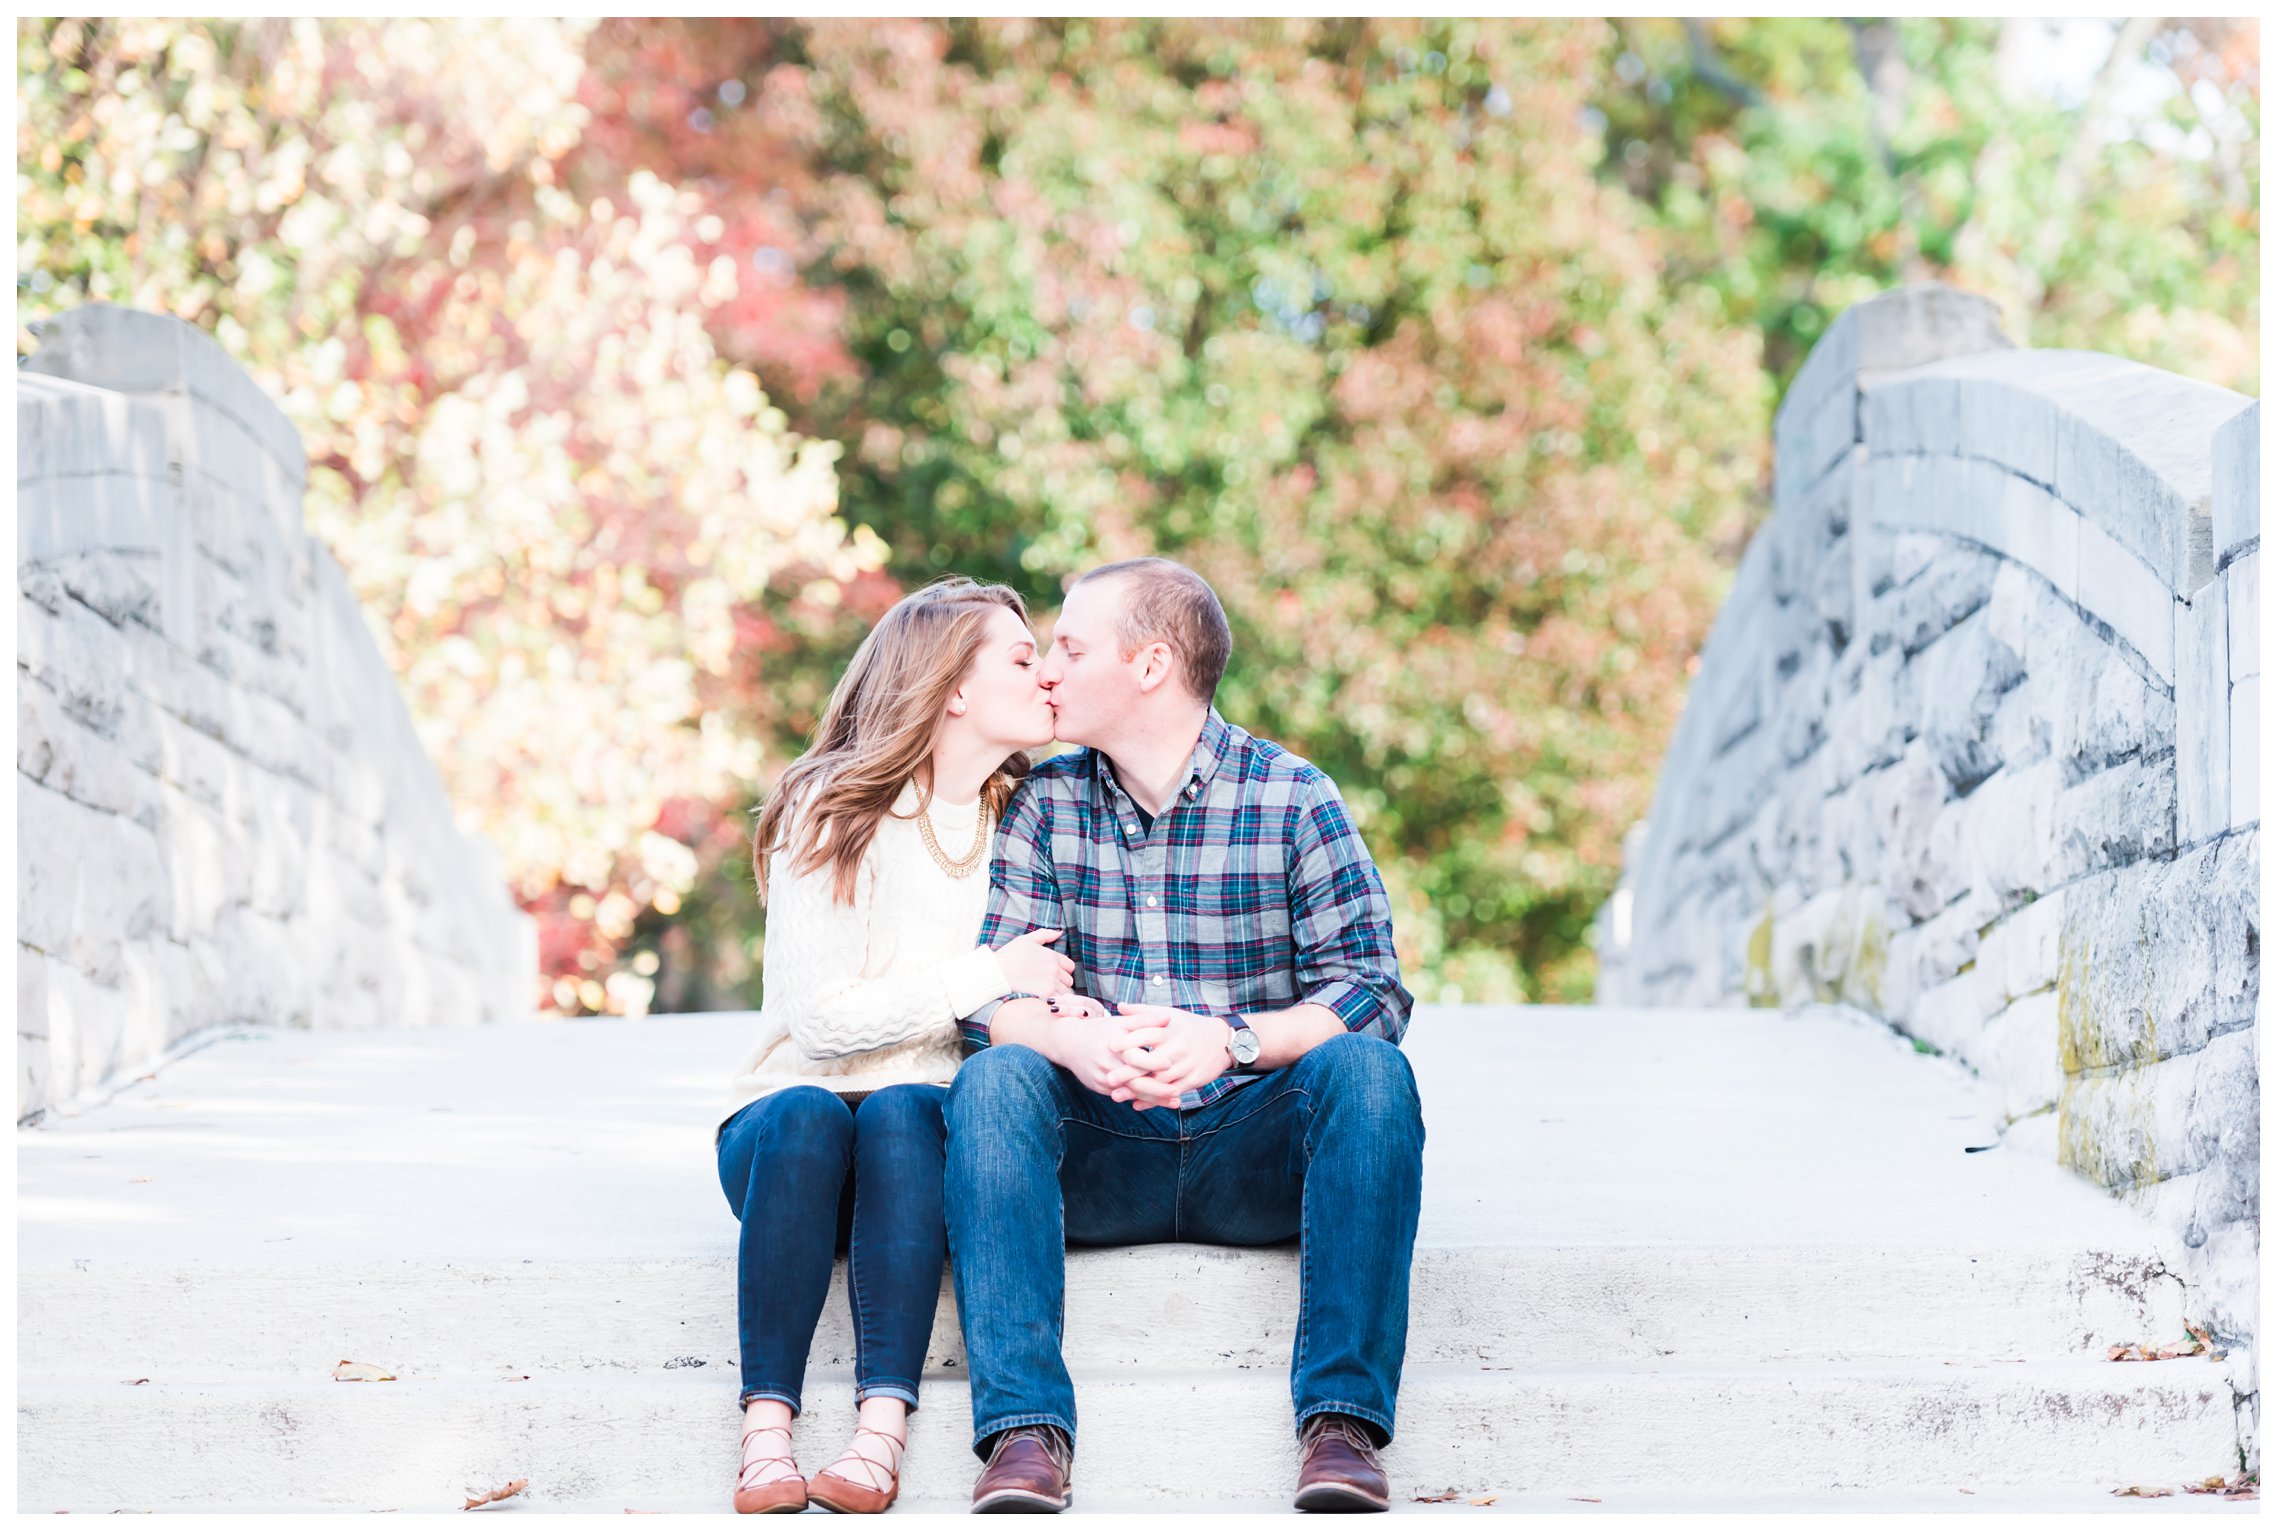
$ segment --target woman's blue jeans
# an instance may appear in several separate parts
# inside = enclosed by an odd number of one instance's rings
[[[907,1083],[879,1089],[851,1109],[838,1095],[817,1086],[795,1086],[763,1096],[729,1118],[716,1137],[721,1186],[739,1219],[738,1311],[743,1403],[768,1397],[800,1411],[805,1368],[837,1251],[849,1252],[848,1287],[855,1335],[857,1400],[894,1396],[915,1409],[946,1258],[943,1200],[945,1088]]]

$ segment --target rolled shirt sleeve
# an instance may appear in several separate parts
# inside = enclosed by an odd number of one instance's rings
[[[1388,896],[1380,875],[1333,781],[1322,773],[1294,806],[1288,881],[1291,934],[1296,950],[1296,976],[1303,1003],[1322,1005],[1336,1012],[1349,1030],[1400,1042],[1414,1001],[1400,979]]]
[[[1062,928],[1062,907],[1056,871],[1050,857],[1049,822],[1044,792],[1031,780],[1017,790],[998,830],[990,871],[990,893],[979,942],[992,955],[995,949],[1032,930]],[[990,1046],[990,1022],[1001,1004],[1010,999],[1038,997],[1026,991],[1011,990],[1002,993],[962,1018],[959,1029],[968,1052]]]

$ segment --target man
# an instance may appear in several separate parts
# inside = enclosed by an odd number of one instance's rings
[[[1065,1245],[1185,1240],[1247,1245],[1301,1238],[1304,1281],[1291,1373],[1302,1460],[1295,1503],[1301,1509],[1387,1510],[1390,1496],[1377,1452],[1389,1440],[1406,1336],[1410,1264],[1418,1216],[1423,1130],[1412,1071],[1398,1047],[1413,1000],[1399,980],[1385,889],[1332,781],[1310,764],[1225,722],[1211,703],[1231,649],[1227,620],[1209,584],[1179,564],[1145,558],[1094,569],[1070,589],[1038,680],[1050,690],[1059,740],[1087,746],[1041,763],[1012,802],[998,836],[983,944],[997,946],[1035,928],[1064,930],[1060,950],[1076,962],[1076,997],[1009,996],[973,1014],[948,1107],[948,1233],[973,1395],[978,1511],[1065,1509],[1076,1433],[1073,1388],[1060,1351]]]

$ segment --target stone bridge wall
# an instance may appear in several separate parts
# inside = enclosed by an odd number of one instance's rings
[[[2199,1312],[2233,1346],[2255,1332],[2258,1225],[2258,403],[2237,394],[2097,353],[2015,349],[1983,299],[1929,285],[1884,295],[1845,313],[1808,358],[1776,419],[1776,512],[1752,540],[1704,652],[1647,820],[1630,835],[1620,889],[1599,916],[1600,1004],[1849,1002],[1974,1069],[2006,1144],[2056,1158],[2142,1207],[2174,1233]]]
[[[488,849],[459,830],[385,662],[337,563],[303,528],[304,449],[283,414],[208,336],[174,319],[94,305],[55,320],[18,374],[18,1120],[150,1065],[190,1034],[233,1023],[330,1028],[526,1019],[534,1007],[535,947],[530,921],[513,905]]]

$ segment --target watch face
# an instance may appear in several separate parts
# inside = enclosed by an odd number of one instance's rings
[[[1255,1061],[1260,1051],[1259,1041],[1254,1031],[1246,1027],[1234,1030],[1231,1049],[1238,1064],[1247,1065]]]

